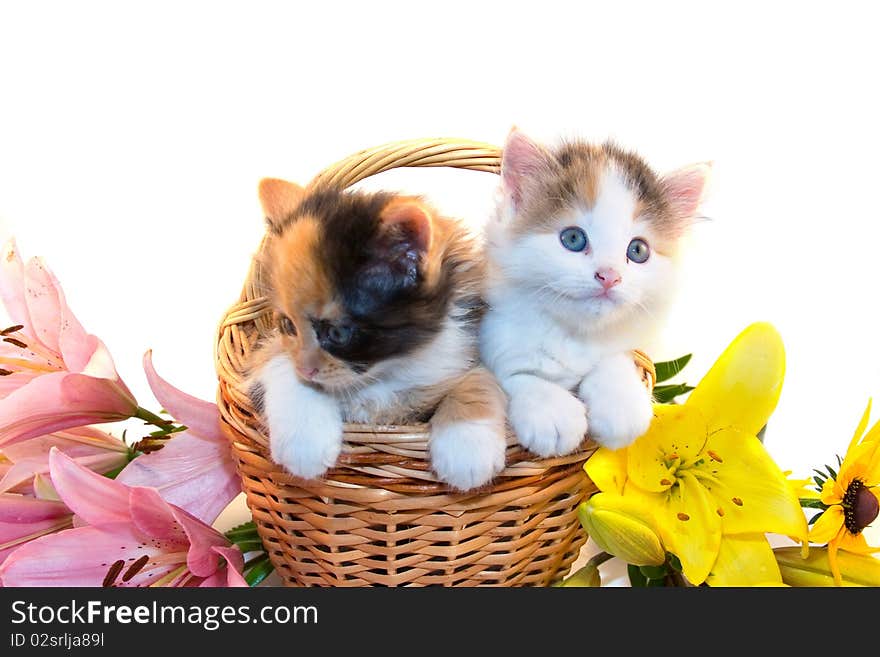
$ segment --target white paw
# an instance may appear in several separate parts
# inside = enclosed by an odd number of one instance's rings
[[[583,403],[566,390],[550,382],[534,379],[533,383],[518,386],[515,393],[511,395],[508,413],[510,423],[516,434],[521,445],[542,457],[565,455],[574,451],[584,439],[587,429],[586,410]]]
[[[308,409],[299,409],[298,413],[282,424],[269,421],[270,447],[272,458],[295,476],[308,479],[318,477],[325,473],[327,469],[335,464],[341,450],[343,426],[339,410],[335,408],[312,407]]]
[[[590,435],[595,441],[608,448],[615,449],[626,447],[647,431],[652,420],[653,410],[650,394],[635,374],[627,376],[613,374],[609,377],[607,371],[605,376],[590,376],[581,383],[580,393],[586,404],[590,427]]]
[[[439,478],[459,490],[467,490],[479,487],[491,481],[505,467],[505,452],[506,444],[503,426],[499,427],[498,423],[487,420],[476,420],[455,422],[432,428],[429,443],[432,466]]]
[[[273,460],[295,476],[308,479],[318,477],[335,464],[341,450],[343,426],[340,408],[332,398],[323,393],[298,382],[288,358],[276,358],[269,362],[261,377],[261,382],[264,388],[264,412],[269,431],[270,452]]]

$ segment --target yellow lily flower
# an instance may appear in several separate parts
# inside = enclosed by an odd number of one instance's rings
[[[828,506],[812,527],[809,536],[810,541],[821,544],[827,544],[827,558],[835,583],[840,585],[842,581],[838,550],[862,554],[880,551],[867,544],[863,532],[877,517],[880,509],[880,430],[880,420],[866,434],[871,408],[870,400],[842,461],[836,477],[829,477],[823,484],[820,499],[822,503]]]
[[[779,573],[763,533],[768,531],[806,539],[806,520],[793,489],[756,436],[776,407],[784,378],[785,362],[782,340],[771,324],[757,323],[748,327],[731,343],[682,405],[654,405],[655,417],[647,433],[629,447],[615,452],[602,447],[586,463],[585,470],[600,490],[615,491],[643,510],[641,515],[651,517],[665,548],[680,559],[685,577],[694,585],[707,581],[723,584],[743,581],[742,564],[748,563],[762,582],[779,582]]]

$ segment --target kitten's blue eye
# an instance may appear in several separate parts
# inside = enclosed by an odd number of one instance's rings
[[[560,241],[565,248],[571,251],[576,252],[584,251],[588,245],[588,239],[584,230],[578,227],[567,227],[560,232]]]
[[[352,334],[352,329],[350,326],[342,325],[332,325],[328,327],[326,335],[328,340],[335,346],[345,346],[350,341]]]
[[[645,240],[641,238],[634,238],[629,244],[627,250],[627,257],[630,261],[638,263],[643,263],[647,261],[650,255],[650,250],[649,246]]]

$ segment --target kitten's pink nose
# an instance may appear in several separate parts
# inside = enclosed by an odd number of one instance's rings
[[[614,268],[601,268],[596,271],[595,276],[596,280],[607,290],[619,284],[622,280],[620,275]]]
[[[300,376],[307,380],[313,379],[320,369],[316,367],[299,367],[299,365],[296,369]]]

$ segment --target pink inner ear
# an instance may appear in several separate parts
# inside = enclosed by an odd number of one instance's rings
[[[422,251],[428,251],[431,239],[431,219],[427,211],[420,204],[410,202],[394,204],[382,211],[381,220],[385,226],[399,225],[410,235],[415,246]]]
[[[509,134],[505,143],[502,154],[501,173],[502,185],[517,206],[522,200],[525,181],[546,165],[547,155],[543,148],[514,127]]]
[[[695,215],[701,201],[711,169],[711,163],[699,163],[676,170],[663,177],[662,182],[673,212],[678,218],[689,219]]]
[[[300,186],[285,180],[273,178],[267,178],[260,181],[259,186],[259,197],[264,214],[271,223],[281,222],[294,211],[302,198],[304,191]]]

